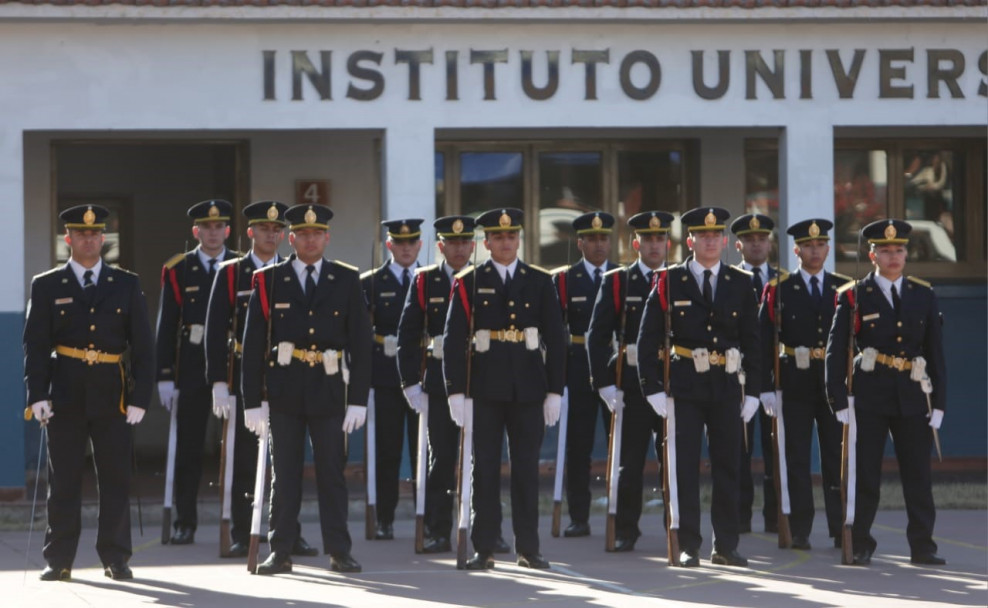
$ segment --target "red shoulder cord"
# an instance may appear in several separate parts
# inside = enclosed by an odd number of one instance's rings
[[[621,311],[621,289],[620,282],[621,272],[615,272],[613,275],[614,279],[612,285],[613,297],[615,313]]]
[[[860,314],[855,308],[854,288],[852,287],[846,291],[849,305],[854,316],[854,334],[859,334],[861,327],[861,321]]]
[[[426,299],[425,294],[426,276],[427,272],[423,271],[416,276],[416,288],[418,292],[418,302],[420,307],[423,311],[426,310]]]
[[[236,304],[236,299],[235,268],[236,264],[230,264],[227,268],[228,290],[229,296],[229,300],[231,307],[235,308]]]
[[[567,293],[566,278],[567,272],[563,271],[558,274],[558,293],[562,309],[565,312],[567,308]]]
[[[777,286],[766,284],[763,290],[762,298],[763,306],[768,306],[768,312],[770,320],[775,324],[776,318],[776,292]]]
[[[668,296],[669,283],[668,272],[664,272],[657,280],[657,287],[659,301],[663,311],[667,311],[669,307]]]
[[[163,287],[166,281],[170,282],[176,303],[180,308],[182,305],[182,295],[178,283],[176,270],[173,268],[169,268],[163,265],[161,281]]]
[[[457,279],[453,289],[458,290],[464,311],[468,327],[471,322],[471,314],[470,307],[463,279]]]
[[[254,288],[258,290],[262,310],[265,320],[268,321],[270,317],[270,309],[266,287],[265,273],[261,272],[255,275],[254,284]]]

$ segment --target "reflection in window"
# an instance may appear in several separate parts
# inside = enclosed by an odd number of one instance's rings
[[[836,150],[834,164],[834,212],[835,216],[834,249],[837,262],[856,260],[855,252],[859,241],[858,236],[861,228],[871,222],[888,217],[888,165],[886,150]],[[863,243],[860,252],[861,260],[866,260],[867,245]]]
[[[601,209],[602,189],[602,155],[597,152],[555,152],[538,154],[539,202],[539,264],[549,268],[573,262],[581,256],[575,245],[576,236],[572,228],[572,221],[584,213]]]
[[[745,155],[746,184],[744,213],[757,213],[769,216],[778,224],[779,192],[778,165],[779,167],[778,151],[774,149],[748,149]]]
[[[677,220],[682,210],[683,176],[683,153],[678,150],[661,151],[621,151],[617,153],[618,167],[618,198],[615,236],[618,246],[618,258],[621,263],[629,263],[636,255],[630,244],[631,232],[626,222],[629,218],[642,211],[662,210],[673,214]],[[673,246],[669,253],[667,263],[681,262],[679,223],[675,221],[670,236]]]
[[[475,216],[485,211],[497,207],[513,207],[522,208],[524,204],[523,193],[523,155],[519,152],[466,152],[460,154],[460,188],[461,214]]]
[[[434,173],[435,183],[435,217],[441,217],[445,215],[445,196],[446,192],[445,187],[445,154],[441,152],[436,152],[434,161],[435,165]]]
[[[960,249],[960,233],[955,232],[954,217],[964,217],[954,202],[964,200],[963,180],[954,180],[954,175],[963,175],[962,156],[949,150],[929,149],[905,149],[903,156],[904,175],[903,184],[905,219],[913,225],[909,248],[909,261],[953,262],[957,260],[956,250]]]

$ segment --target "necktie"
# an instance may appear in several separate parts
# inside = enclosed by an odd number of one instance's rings
[[[511,281],[511,277],[510,272],[506,270],[504,280],[504,284],[505,290],[506,292],[509,288],[510,290]]]
[[[819,286],[819,280],[816,276],[812,276],[810,280],[811,288],[811,295],[814,306],[819,307],[822,299],[822,295]]]
[[[404,268],[402,275],[402,286],[406,291],[409,286],[410,280],[410,273],[408,268]]]
[[[216,258],[211,258],[209,261],[209,271],[210,275],[213,275],[215,271],[217,260]]]
[[[315,266],[310,264],[306,266],[307,277],[305,283],[305,293],[310,304],[311,304],[313,296],[315,291],[316,285],[313,275],[315,270]]]
[[[602,280],[602,272],[600,268],[595,268],[593,281],[594,283],[594,292],[598,291]]]
[[[648,286],[651,287],[652,283],[654,279],[655,271],[651,270],[646,274],[646,278]]]
[[[891,288],[891,292],[893,307],[897,317],[900,313],[901,305],[901,300],[898,292],[894,284],[893,284]]]
[[[94,284],[92,280],[93,274],[94,274],[92,270],[86,270],[83,275],[84,282],[82,287],[87,288],[94,287]]]
[[[712,271],[709,269],[705,269],[703,272],[703,296],[708,305],[713,303],[713,297],[711,284],[710,279],[712,275]]]
[[[753,274],[753,285],[755,289],[757,298],[760,298],[763,291],[764,284],[761,275],[761,268],[758,266],[753,266],[751,270]]]

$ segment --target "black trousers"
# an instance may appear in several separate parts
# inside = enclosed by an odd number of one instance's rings
[[[450,538],[453,522],[454,494],[456,490],[456,479],[459,448],[460,430],[450,417],[447,399],[445,394],[438,395],[429,393],[428,432],[429,455],[425,502],[425,522],[429,536]]]
[[[642,535],[639,525],[643,505],[644,469],[650,443],[654,440],[656,458],[659,465],[659,474],[654,483],[662,487],[662,465],[663,420],[656,414],[640,392],[627,391],[624,398],[625,404],[623,416],[620,462],[620,472],[618,484],[618,502],[615,520],[615,534],[617,538],[633,540]],[[665,518],[659,523],[664,526]]]
[[[937,545],[932,538],[936,515],[931,486],[931,454],[932,434],[925,415],[903,416],[892,416],[870,413],[864,408],[858,408],[855,413],[858,427],[856,446],[857,452],[856,515],[852,531],[855,550],[862,549],[876,550],[877,543],[870,531],[876,515],[880,494],[881,469],[887,435],[891,434],[898,463],[907,515],[907,538],[913,555],[937,552]]]
[[[713,485],[711,515],[714,538],[713,545],[717,552],[728,552],[738,547],[738,455],[740,450],[742,421],[739,414],[739,400],[733,396],[721,400],[703,401],[691,401],[675,398],[677,471],[680,517],[679,540],[681,549],[697,553],[702,545],[700,522],[699,477],[702,436],[706,426]]]
[[[791,511],[789,519],[793,536],[810,537],[815,512],[811,471],[811,453],[813,426],[815,421],[820,451],[822,484],[829,537],[840,536],[843,519],[843,511],[840,496],[840,477],[842,426],[831,411],[824,395],[812,402],[790,400],[783,395],[783,407],[786,441],[787,477]]]
[[[324,552],[332,554],[349,553],[353,544],[347,528],[348,496],[344,473],[346,462],[344,433],[342,429],[343,415],[324,417],[284,414],[272,407],[270,414],[271,457],[273,472],[269,539],[272,551],[289,553],[294,546],[299,534],[298,517],[301,505],[305,434],[309,434],[315,469],[320,520]]]
[[[566,443],[566,496],[570,518],[573,523],[584,523],[588,521],[591,502],[590,482],[591,458],[597,425],[598,411],[604,420],[605,434],[609,433],[611,414],[596,392],[591,390],[583,391],[570,390],[568,394],[568,409]]]
[[[757,424],[759,431],[764,465],[763,490],[763,515],[766,525],[777,525],[778,501],[775,488],[774,472],[775,468],[772,433],[772,419],[759,408],[754,417],[747,425],[746,431],[748,435],[748,448],[745,450],[744,437],[741,438],[740,463],[739,523],[750,523],[752,518],[752,508],[754,497],[754,481],[751,470],[751,462],[755,441],[755,429]]]
[[[173,524],[176,529],[182,527],[195,530],[197,526],[197,501],[202,472],[202,467],[207,423],[212,410],[212,398],[211,387],[204,384],[189,388],[180,388],[178,404],[174,488],[174,501],[176,516]]]
[[[236,424],[234,443],[233,478],[231,486],[231,538],[233,542],[249,543],[254,487],[256,475],[258,438],[244,426],[243,401],[238,394],[234,416],[229,423]],[[262,495],[258,500],[264,500]]]
[[[504,433],[508,435],[512,521],[516,552],[520,554],[536,553],[540,551],[538,529],[538,459],[544,432],[543,406],[541,402],[511,402],[476,399],[474,403],[474,434],[473,508],[475,515],[471,538],[477,553],[492,553],[500,534],[502,518],[500,495],[502,449]]]
[[[48,520],[43,555],[48,564],[57,568],[70,568],[73,564],[81,531],[81,489],[87,442],[91,440],[99,494],[99,510],[96,548],[102,564],[126,562],[132,553],[129,496],[132,460],[132,430],[121,413],[87,419],[83,413],[84,403],[52,402],[55,414],[48,423],[48,487],[47,508]]]
[[[377,504],[376,509],[378,523],[393,524],[399,493],[399,477],[403,446],[407,444],[413,479],[416,471],[418,416],[409,406],[401,387],[374,387],[375,401],[376,473]]]

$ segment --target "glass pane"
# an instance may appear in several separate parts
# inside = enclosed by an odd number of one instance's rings
[[[523,155],[519,152],[465,152],[460,154],[460,183],[461,213],[465,215],[477,216],[481,213],[495,207],[523,207]]]
[[[597,152],[555,152],[538,154],[539,196],[539,265],[550,268],[573,262],[580,256],[575,243],[576,236],[572,228],[572,220],[584,213],[601,209],[602,191],[602,154]]]
[[[778,259],[778,234],[785,236],[785,227],[779,227],[779,198],[778,175],[779,161],[777,149],[746,149],[745,154],[746,187],[745,196],[744,213],[757,213],[769,216],[774,220],[776,227],[775,234],[772,238],[772,246],[769,256],[769,263],[775,263]]]
[[[836,262],[856,260],[855,250],[858,244],[858,235],[861,228],[872,221],[886,218],[888,213],[888,178],[887,155],[884,150],[836,150],[834,164],[834,211],[835,215],[834,248]],[[867,261],[867,248],[865,243],[859,251],[862,263]]]
[[[965,198],[963,178],[965,169],[963,155],[950,150],[926,149],[904,149],[903,160],[904,172],[903,183],[905,218],[913,226],[908,249],[910,261],[941,262],[957,262],[957,251],[964,250],[960,241],[963,230],[955,231],[955,218],[963,218],[962,202]]]
[[[121,241],[121,216],[125,206],[129,205],[129,201],[115,199],[93,198],[61,198],[58,203],[58,213],[74,206],[85,204],[94,204],[106,207],[111,212],[105,221],[104,238],[101,253],[103,261],[113,266],[133,267],[125,264],[133,260],[123,260]],[[70,254],[70,250],[64,239],[65,231],[61,220],[57,220],[55,228],[54,242],[56,247],[55,260],[58,265],[68,261]]]
[[[435,165],[434,175],[435,179],[435,217],[439,218],[450,214],[446,211],[445,198],[445,154],[441,152],[436,152],[434,161]]]
[[[618,197],[616,229],[619,261],[626,264],[637,257],[630,245],[630,230],[627,224],[627,219],[642,211],[660,210],[670,212],[678,219],[683,207],[683,153],[678,150],[663,151],[618,151]],[[670,235],[673,245],[668,257],[668,263],[682,261],[679,225],[677,220]]]

